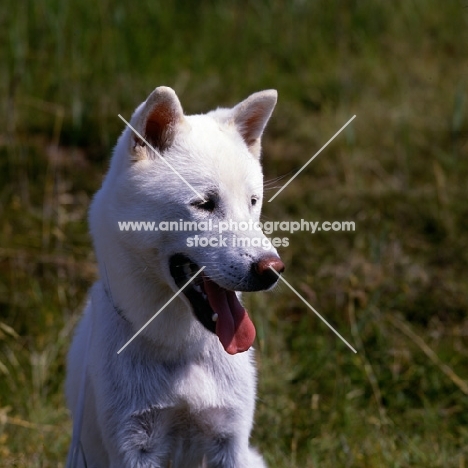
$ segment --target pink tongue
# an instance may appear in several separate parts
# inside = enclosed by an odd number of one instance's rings
[[[204,286],[210,305],[214,312],[218,314],[216,326],[216,333],[225,350],[231,355],[248,350],[252,345],[254,341],[256,333],[255,328],[246,311],[241,305],[235,293],[235,292],[224,289],[209,279],[204,276]]]

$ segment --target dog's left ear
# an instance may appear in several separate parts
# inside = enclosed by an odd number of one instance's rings
[[[233,121],[238,130],[248,147],[250,152],[256,157],[260,157],[261,145],[261,136],[272,113],[277,101],[277,90],[266,90],[253,94],[237,105],[232,109],[233,115]]]

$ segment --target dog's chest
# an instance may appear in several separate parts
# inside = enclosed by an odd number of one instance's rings
[[[198,364],[192,364],[174,378],[173,397],[181,403],[190,407],[201,409],[219,404],[221,395],[220,386],[222,382],[216,380],[212,372],[208,369]]]

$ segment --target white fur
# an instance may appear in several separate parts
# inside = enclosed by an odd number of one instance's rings
[[[249,290],[248,280],[252,262],[266,254],[264,248],[187,248],[185,232],[119,232],[118,221],[151,221],[204,220],[211,216],[214,220],[255,221],[260,217],[263,181],[260,163],[260,138],[276,102],[276,91],[257,92],[232,109],[219,109],[205,115],[184,116],[178,98],[170,88],[159,87],[134,113],[130,123],[144,136],[152,118],[159,125],[154,143],[159,154],[154,154],[129,128],[125,129],[116,146],[109,171],[91,206],[89,219],[101,278],[93,287],[69,354],[66,388],[67,400],[76,422],[83,416],[83,424],[74,424],[81,443],[77,461],[68,466],[95,468],[264,468],[263,459],[249,444],[254,411],[256,378],[253,350],[231,355],[225,351],[217,336],[205,329],[195,317],[185,296],[181,293],[121,354],[116,353],[133,335],[178,289],[169,271],[168,262],[171,255],[182,251],[198,264],[206,266],[205,273],[225,289]],[[218,195],[220,207],[216,213],[206,214],[191,205],[199,197],[164,163],[163,158],[203,196],[213,188]],[[257,232],[225,232],[225,236],[264,236]],[[254,207],[250,202],[252,195],[259,199]],[[217,232],[205,232],[205,236],[218,236]],[[277,255],[272,246],[267,253]]]

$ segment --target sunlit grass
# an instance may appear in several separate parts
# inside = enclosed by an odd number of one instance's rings
[[[468,464],[467,339],[468,208],[466,203],[467,157],[467,8],[459,1],[374,2],[280,1],[244,2],[148,2],[132,7],[123,4],[55,1],[17,2],[7,0],[0,17],[9,26],[0,30],[1,47],[0,88],[0,218],[0,465],[23,468],[63,466],[72,426],[63,399],[64,357],[87,292],[97,273],[87,230],[86,212],[93,193],[98,188],[113,145],[122,127],[117,113],[127,117],[155,86],[166,83],[176,89],[187,112],[202,112],[215,106],[234,104],[254,90],[273,87],[279,90],[279,103],[265,137],[264,156],[268,200],[354,113],[358,118],[274,202],[265,204],[264,219],[355,220],[355,233],[290,234],[290,246],[282,251],[288,281],[359,350],[355,356],[282,284],[274,292],[245,295],[258,332],[259,394],[254,441],[274,468],[381,467],[463,467]]]

